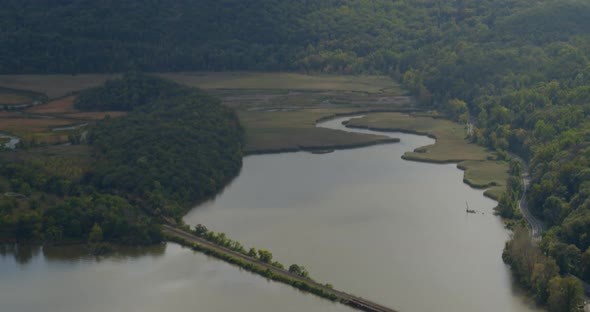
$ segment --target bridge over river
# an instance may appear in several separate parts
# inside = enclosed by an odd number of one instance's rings
[[[163,229],[164,233],[170,236],[180,238],[191,243],[200,245],[208,249],[213,250],[219,253],[239,259],[244,262],[270,270],[274,274],[285,276],[292,280],[296,280],[300,282],[306,283],[311,286],[322,290],[327,293],[332,294],[336,297],[339,302],[349,306],[363,311],[372,312],[397,312],[397,311],[366,299],[352,295],[316,282],[310,279],[299,276],[288,271],[271,265],[257,259],[218,245],[180,229],[167,225],[163,225]]]

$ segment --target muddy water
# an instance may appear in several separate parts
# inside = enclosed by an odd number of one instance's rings
[[[402,311],[532,311],[530,307],[514,288],[507,268],[501,260],[501,252],[508,235],[499,219],[492,214],[495,202],[484,197],[481,190],[475,190],[462,183],[462,173],[454,164],[438,165],[405,161],[400,158],[404,152],[434,142],[427,137],[397,133],[392,136],[401,138],[401,143],[317,155],[298,153],[246,157],[241,175],[218,198],[191,211],[184,220],[191,225],[201,223],[216,231],[225,232],[229,237],[238,238],[244,245],[267,249],[281,262],[293,262],[304,265],[318,281],[331,283],[339,288]],[[322,127],[368,133],[372,131],[344,129],[341,123],[345,118],[321,123]],[[466,201],[478,214],[465,214]]]

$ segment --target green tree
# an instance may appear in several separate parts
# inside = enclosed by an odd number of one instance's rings
[[[99,225],[98,223],[95,223],[92,228],[89,234],[89,242],[94,243],[98,243],[102,241],[103,239],[103,233],[102,229]]]
[[[298,275],[302,277],[307,278],[309,277],[309,273],[305,268],[305,267],[297,265],[298,264],[292,264],[289,268],[289,272]]]
[[[263,262],[267,263],[271,263],[272,261],[273,256],[272,253],[267,250],[259,249],[261,250],[258,250],[259,259]]]
[[[581,258],[580,266],[581,270],[582,278],[586,280],[586,281],[590,281],[590,246],[583,254]]]
[[[583,301],[584,290],[580,282],[576,279],[572,277],[567,277],[563,278],[558,276],[550,280],[549,285],[549,292],[548,305],[551,312],[579,312],[579,307]]]
[[[559,268],[553,259],[548,258],[544,258],[543,260],[535,264],[533,270],[531,279],[532,283],[532,288],[535,295],[535,299],[540,303],[544,303],[547,302],[549,295],[549,284],[550,280],[559,275]]]
[[[255,248],[250,248],[247,254],[249,256],[253,258],[257,258],[257,252]]]

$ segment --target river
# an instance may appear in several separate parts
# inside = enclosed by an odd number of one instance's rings
[[[535,311],[513,285],[508,269],[501,261],[501,251],[509,233],[492,213],[495,203],[462,183],[462,172],[453,165],[438,165],[405,161],[400,158],[403,152],[434,142],[428,137],[397,133],[391,135],[401,139],[401,143],[338,151],[328,154],[293,153],[245,157],[241,175],[215,199],[192,210],[184,220],[193,225],[200,223],[215,231],[220,231],[250,247],[268,249],[284,264],[298,263],[305,266],[317,281],[333,284],[337,288],[372,300],[400,311]],[[0,255],[0,302],[6,311],[200,311],[352,311],[347,307],[326,301],[249,273],[225,263],[171,244],[155,248],[98,259],[77,254],[69,248],[38,250],[26,253],[5,249]],[[342,118],[320,123],[322,127],[342,129]],[[465,214],[465,201],[478,214]],[[345,129],[349,131],[368,133],[372,131]]]

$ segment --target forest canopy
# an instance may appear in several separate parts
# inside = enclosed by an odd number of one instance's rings
[[[15,239],[21,241],[34,241],[57,242],[67,240],[95,242],[105,241],[132,244],[156,243],[162,239],[158,224],[180,218],[194,204],[215,194],[237,175],[241,167],[242,129],[233,111],[221,105],[218,99],[208,96],[199,90],[181,86],[165,80],[140,74],[127,74],[122,79],[111,81],[101,87],[82,92],[74,105],[88,111],[104,109],[130,111],[126,117],[104,119],[91,126],[86,136],[92,155],[92,163],[80,178],[74,178],[50,167],[52,162],[24,160],[13,162],[0,158],[0,191],[16,195],[0,201],[0,239]]]

